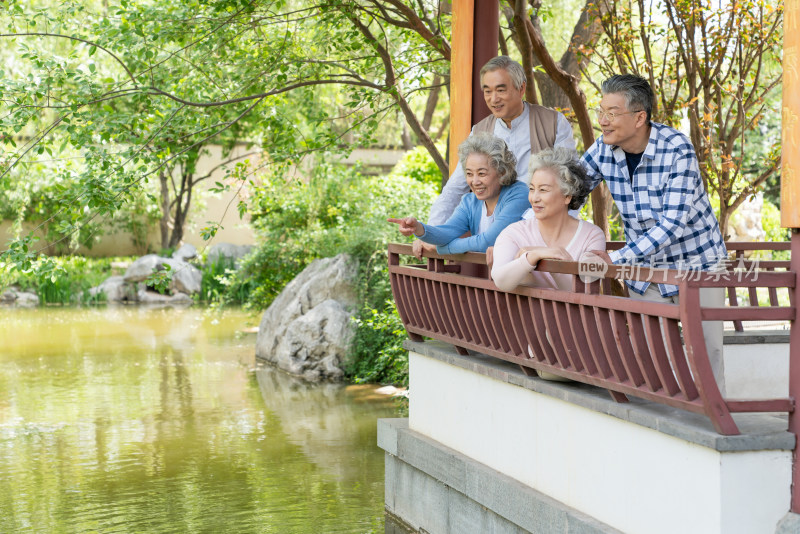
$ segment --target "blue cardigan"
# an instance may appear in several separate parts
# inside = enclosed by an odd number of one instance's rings
[[[502,187],[494,213],[495,220],[484,233],[478,233],[484,203],[471,192],[462,197],[460,203],[445,224],[436,226],[423,224],[425,233],[418,238],[423,241],[437,245],[437,253],[442,254],[457,254],[471,251],[484,253],[489,246],[493,246],[497,237],[508,225],[521,220],[521,216],[530,206],[528,199],[528,185],[521,181],[517,181],[511,185]],[[459,238],[467,231],[471,232],[471,237]]]

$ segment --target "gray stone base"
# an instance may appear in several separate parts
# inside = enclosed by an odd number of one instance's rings
[[[378,445],[385,450],[385,499],[387,512],[400,518],[417,531],[432,534],[483,534],[490,533],[611,534],[619,531],[561,503],[428,438],[408,429],[408,419],[384,419],[378,421]]]
[[[800,533],[800,514],[797,514],[789,512],[777,525],[776,534],[796,534]]]

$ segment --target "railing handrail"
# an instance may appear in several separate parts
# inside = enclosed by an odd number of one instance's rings
[[[792,294],[797,273],[767,271],[712,273],[693,271],[689,276],[676,270],[640,268],[638,273],[613,265],[594,282],[585,283],[576,275],[572,291],[520,286],[509,292],[500,291],[486,274],[484,254],[472,253],[454,256],[426,253],[427,265],[401,264],[399,255],[413,255],[410,245],[390,244],[389,249],[390,276],[399,313],[411,338],[422,341],[424,335],[452,343],[462,354],[471,349],[519,364],[528,373],[535,368],[607,389],[614,399],[622,403],[631,395],[706,415],[721,434],[738,434],[731,412],[764,411],[794,411],[794,398],[755,400],[724,399],[714,379],[700,326],[704,320],[795,320],[795,302],[783,306],[775,295],[778,288],[788,288]],[[608,279],[616,277],[679,285],[680,304],[652,303],[613,295]],[[698,293],[702,287],[729,287],[730,306],[721,308],[701,306]],[[537,269],[554,273],[579,274],[580,263],[543,259]],[[733,288],[748,289],[753,306],[739,306]],[[760,306],[754,290],[761,287],[770,289],[769,304]],[[461,274],[462,266],[453,260],[479,265],[480,275]]]
[[[679,285],[687,278],[692,286],[713,287],[794,287],[794,274],[787,272],[757,271],[748,272],[733,270],[711,272],[696,270],[689,270],[652,268],[638,265],[606,265],[604,272],[593,275],[599,278],[622,280],[644,281],[661,284]],[[577,275],[583,274],[579,262],[547,259],[538,261],[537,270],[543,272]],[[486,254],[474,252],[454,255],[441,255],[435,252],[423,251],[423,257],[432,260],[463,262],[480,265],[487,265]],[[788,261],[745,261],[745,267],[762,266],[768,269],[777,268],[788,268]],[[388,252],[412,257],[412,245],[392,243],[388,245]]]

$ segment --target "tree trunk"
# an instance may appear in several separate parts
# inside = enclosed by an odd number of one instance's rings
[[[165,249],[169,247],[169,233],[171,216],[170,211],[170,199],[168,183],[168,174],[170,171],[168,167],[166,171],[162,171],[159,175],[161,198],[161,217],[159,223],[160,228],[161,248]]]
[[[183,167],[181,170],[181,183],[180,190],[177,194],[175,200],[175,209],[174,222],[169,242],[168,248],[177,248],[182,240],[184,231],[184,227],[191,203],[192,184],[193,174]]]
[[[527,18],[527,4],[526,0],[516,0],[514,7],[513,25],[514,31],[517,36],[516,42],[522,55],[522,64],[527,79],[525,99],[534,105],[539,103],[536,93],[536,83],[533,70],[537,63],[535,59],[530,36],[525,27],[525,21]]]
[[[589,0],[585,5],[575,26],[567,50],[563,53],[559,62],[561,69],[581,79],[581,72],[589,65],[589,54],[582,52],[594,45],[602,33],[602,26],[599,19],[601,7],[596,4],[594,0]],[[545,73],[536,72],[535,76],[543,105],[550,107],[565,108],[570,108],[569,96]],[[538,28],[538,21],[534,21],[534,26]]]
[[[413,149],[414,145],[412,142],[408,126],[404,120],[401,135],[402,144],[403,148],[407,151]]]
[[[416,135],[421,145],[426,148],[442,174],[449,176],[449,170],[448,165],[428,134],[423,128],[411,107],[406,99],[396,75],[391,56],[388,51],[372,33],[368,27],[352,12],[346,12],[345,14],[373,47],[382,61],[385,71],[385,84],[386,90],[399,106],[405,117],[407,124]]]
[[[436,73],[433,78],[432,87],[427,97],[425,110],[423,115],[422,128],[426,131],[430,131],[441,89],[442,78]]]
[[[583,145],[586,149],[594,143],[594,135],[591,119],[588,112],[585,95],[579,86],[579,76],[566,72],[554,60],[547,50],[540,32],[525,14],[524,23],[534,52],[541,62],[546,73],[568,97],[580,129]],[[607,203],[608,191],[604,184],[600,184],[591,194],[594,222],[609,237],[609,232],[607,219],[608,213],[606,207]],[[517,14],[520,10],[519,5],[524,4],[524,0],[516,0]]]
[[[719,222],[721,234],[723,236],[723,240],[727,241],[730,237],[728,230],[729,225],[732,212],[726,205],[720,202],[720,213]]]

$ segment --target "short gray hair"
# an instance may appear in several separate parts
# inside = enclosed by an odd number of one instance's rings
[[[603,95],[617,93],[622,94],[625,98],[628,111],[637,111],[642,110],[646,111],[648,121],[651,120],[653,101],[654,98],[652,89],[648,81],[644,78],[640,76],[632,74],[624,74],[620,75],[614,75],[607,79],[602,85],[601,90]]]
[[[490,166],[497,171],[500,177],[500,184],[504,186],[513,184],[517,177],[516,166],[516,158],[503,140],[488,133],[478,133],[470,136],[463,142],[459,145],[458,152],[459,160],[463,170],[466,165],[466,160],[469,155],[477,153],[485,155],[489,161]]]
[[[505,70],[509,75],[516,90],[520,90],[526,81],[526,77],[524,69],[519,63],[507,56],[498,56],[488,61],[481,69],[479,77],[481,84],[485,73],[501,69]]]
[[[543,150],[531,157],[529,165],[529,182],[535,172],[544,169],[551,169],[556,176],[563,195],[572,197],[568,209],[578,210],[584,203],[590,192],[588,185],[588,179],[586,171],[579,161],[574,151],[563,147],[556,147]]]

